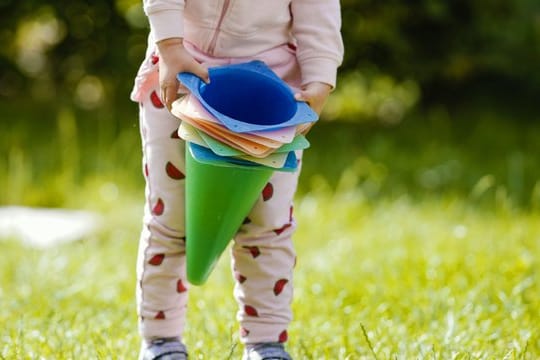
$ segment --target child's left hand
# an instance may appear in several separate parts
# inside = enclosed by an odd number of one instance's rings
[[[318,114],[320,114],[332,89],[330,85],[320,82],[312,82],[303,86],[301,90],[295,94],[295,99],[298,101],[303,101],[307,102],[312,109]]]

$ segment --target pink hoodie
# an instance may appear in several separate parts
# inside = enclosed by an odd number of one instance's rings
[[[343,45],[340,32],[341,21],[339,0],[277,0],[267,1],[245,0],[144,0],[144,9],[149,19],[151,30],[146,64],[155,49],[154,43],[164,39],[178,37],[182,38],[200,52],[212,57],[235,58],[249,58],[282,46],[296,49],[296,57],[300,66],[302,84],[318,81],[335,86],[337,68],[341,63],[343,55]],[[138,81],[144,81],[146,71],[143,64],[138,75]]]

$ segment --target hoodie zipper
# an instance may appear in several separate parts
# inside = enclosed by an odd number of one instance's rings
[[[208,48],[208,54],[213,55],[217,42],[219,31],[220,33],[221,26],[224,19],[227,11],[229,7],[231,0],[225,0],[223,4],[218,22],[211,41]]]

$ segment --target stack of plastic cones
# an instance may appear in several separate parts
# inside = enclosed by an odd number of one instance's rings
[[[183,120],[178,135],[186,141],[186,240],[187,274],[190,283],[198,285],[205,282],[217,261],[245,219],[274,171],[297,171],[297,162],[295,151],[307,148],[310,144],[302,134],[318,117],[306,103],[296,101],[290,88],[262,62],[256,61],[248,63],[209,68],[210,83],[206,84],[193,74],[181,73],[177,77],[192,93],[173,103],[172,113]]]

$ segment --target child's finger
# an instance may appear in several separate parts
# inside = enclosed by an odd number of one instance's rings
[[[190,92],[188,88],[186,87],[181,83],[179,83],[179,86],[177,92],[178,94],[183,95],[188,94]]]
[[[295,93],[295,99],[298,101],[302,101],[310,103],[309,102],[309,97],[307,96],[306,95],[304,90],[300,90],[302,91]]]
[[[161,91],[161,97],[167,108],[170,109],[172,105],[172,103],[176,100],[178,89],[178,81],[173,82],[169,83],[163,85]]]
[[[203,80],[206,84],[210,82],[209,77],[208,70],[203,66],[194,60],[193,60],[186,69],[186,71],[192,73]]]

